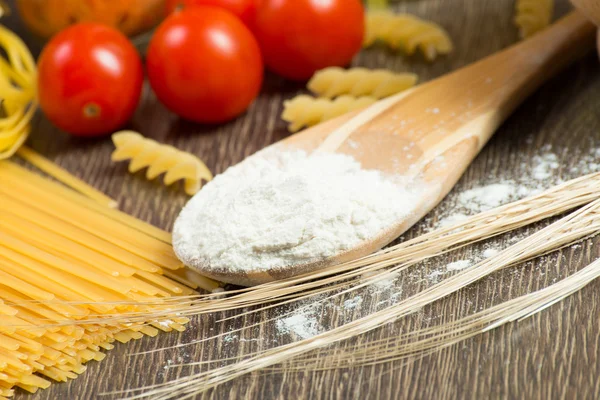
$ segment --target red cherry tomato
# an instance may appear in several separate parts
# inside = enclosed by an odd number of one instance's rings
[[[124,35],[115,29],[104,25],[92,23],[80,23],[67,28],[52,38],[43,50],[38,60],[38,95],[41,108],[51,122],[63,130],[78,136],[94,136],[111,133],[123,125],[133,114],[140,98],[143,79],[143,67],[137,51]]]
[[[160,101],[171,110],[183,118],[198,122],[209,123],[223,122],[233,118],[243,112],[251,103],[259,92],[263,76],[263,66],[259,46],[250,31],[239,19],[229,12],[219,8],[204,6],[198,6],[174,13],[167,18],[157,29],[149,44],[146,61],[150,83]]]
[[[166,10],[169,14],[179,8],[183,8],[193,6],[213,6],[223,8],[229,11],[238,17],[249,27],[254,17],[254,13],[256,8],[256,0],[167,0]]]
[[[357,52],[361,49],[364,32],[364,10],[360,0],[261,0],[258,4],[253,30],[260,44],[266,66],[278,74],[291,79],[302,80],[310,78],[315,71],[330,66],[343,66],[349,63]]]

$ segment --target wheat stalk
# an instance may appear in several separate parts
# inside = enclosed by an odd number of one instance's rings
[[[597,260],[578,272],[560,281],[545,288],[510,300],[457,320],[435,326],[408,332],[401,335],[369,342],[347,349],[327,349],[312,353],[305,357],[300,357],[285,363],[281,370],[288,371],[324,370],[345,367],[371,365],[407,359],[443,349],[480,334],[489,331],[509,322],[520,321],[536,314],[578,291],[600,276],[600,260]]]
[[[574,212],[492,257],[482,261],[475,265],[392,306],[310,338],[266,350],[234,364],[195,374],[173,381],[151,387],[125,391],[129,393],[141,390],[148,390],[129,398],[135,399],[151,396],[157,399],[188,398],[249,373],[279,364],[309,352],[371,331],[398,319],[412,314],[424,307],[453,293],[499,270],[546,253],[551,250],[572,243],[597,232],[600,228],[600,200],[596,200],[579,210]],[[196,365],[200,363],[187,364]]]

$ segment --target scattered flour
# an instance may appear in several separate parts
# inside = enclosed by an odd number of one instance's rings
[[[584,154],[577,157],[578,162],[575,166],[571,167],[569,172],[572,174],[583,175],[591,173],[600,171],[600,147],[592,149],[588,154]]]
[[[494,208],[506,203],[515,197],[516,187],[513,181],[509,181],[501,183],[496,183],[476,188],[471,189],[461,193],[458,198],[460,204],[470,204],[483,210]]]
[[[546,180],[550,178],[554,175],[555,170],[559,168],[558,156],[556,154],[548,152],[541,155],[534,156],[533,161],[534,166],[532,170],[532,175],[534,179],[539,180]]]
[[[344,301],[343,305],[343,309],[347,310],[351,310],[356,308],[362,304],[363,300],[362,296],[357,296],[355,297]]]
[[[455,213],[439,221],[437,227],[442,228],[454,225],[455,224],[459,223],[469,218],[469,215],[468,215],[461,213]]]
[[[399,276],[399,272],[385,272],[382,276],[380,271],[368,271],[361,275],[361,279],[379,279],[368,285],[368,287],[373,293],[377,292],[378,293],[394,287],[396,286],[396,281]]]
[[[553,152],[551,146],[547,145],[541,148],[539,154],[534,156],[531,160],[517,166],[518,175],[513,179],[502,177],[486,185],[478,186],[465,191],[449,195],[449,204],[453,204],[451,209],[452,213],[441,211],[441,217],[434,228],[440,228],[452,226],[465,220],[470,216],[540,192],[566,180],[587,174],[600,171],[600,148],[593,146],[576,157],[576,163],[569,167],[561,165],[559,156]],[[501,250],[490,246],[472,260],[462,260],[446,265],[446,271],[453,271],[460,270],[484,259],[496,256]],[[510,245],[522,239],[522,235],[515,234],[507,239]]]
[[[300,313],[296,313],[286,317],[276,320],[276,327],[279,334],[292,334],[296,336],[300,339],[306,339],[315,336],[319,333],[317,320],[314,316],[307,312],[302,312]]]
[[[359,145],[356,141],[349,139],[347,142],[347,143],[351,148],[356,149],[360,146]]]
[[[234,341],[239,339],[238,336],[231,333],[228,334],[222,337],[222,341],[225,343],[229,343],[234,342]]]
[[[321,260],[349,249],[364,240],[375,236],[412,212],[420,191],[407,186],[406,182],[393,181],[374,170],[364,170],[356,160],[346,155],[331,153],[314,153],[310,155],[300,150],[280,150],[272,148],[260,152],[218,176],[189,201],[175,222],[173,234],[174,249],[178,257],[188,266],[222,272],[241,271],[262,271]]]
[[[387,290],[392,288],[396,288],[396,281],[399,277],[399,273],[397,271],[396,273],[388,274],[388,276],[384,279],[379,280],[370,285],[369,284],[369,288],[373,290],[375,292],[379,292]]]
[[[496,256],[500,251],[496,249],[492,248],[487,248],[489,249],[484,250],[482,254],[484,258],[490,258]]]
[[[434,270],[429,273],[426,278],[431,282],[436,282],[438,281],[440,276],[444,274],[444,272],[439,270]]]
[[[435,228],[450,226],[465,220],[470,216],[538,193],[554,185],[562,182],[556,171],[560,168],[559,157],[552,152],[550,146],[544,146],[541,150],[541,154],[534,156],[530,162],[525,163],[520,166],[523,172],[519,177],[519,181],[503,178],[489,184],[472,188],[454,195],[455,203],[452,214],[442,216]],[[592,158],[600,155],[599,151],[597,155],[592,153],[587,157],[582,157],[580,162],[568,172],[575,176],[591,172],[593,165]]]
[[[469,267],[472,263],[472,261],[467,259],[462,259],[464,260],[460,260],[447,264],[446,269],[448,271],[458,271]]]

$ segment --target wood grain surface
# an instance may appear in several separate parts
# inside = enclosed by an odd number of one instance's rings
[[[230,383],[197,398],[216,399],[250,398],[255,399],[472,399],[495,398],[534,399],[600,399],[600,282],[595,282],[575,295],[528,320],[507,325],[406,365],[392,364],[314,373],[258,373]],[[461,191],[500,180],[518,180],[532,168],[532,159],[550,146],[560,161],[555,173],[566,179],[575,176],[572,169],[592,147],[600,145],[600,72],[597,55],[590,55],[539,89],[510,117],[465,174],[447,200],[404,237],[413,237],[428,229],[456,204],[456,195]],[[100,393],[160,383],[190,372],[185,368],[164,368],[171,364],[246,354],[258,349],[288,342],[294,338],[281,334],[269,320],[283,310],[273,310],[221,323],[217,320],[234,314],[205,315],[194,319],[186,332],[160,335],[116,347],[102,363],[90,362],[87,372],[75,381],[56,385],[33,396],[18,393],[16,399],[84,399],[120,397]],[[222,126],[200,126],[178,119],[158,104],[148,87],[131,127],[150,137],[198,154],[216,174],[265,146],[288,136],[285,124],[279,117],[284,100],[303,90],[301,86],[267,74],[264,90],[245,115]],[[394,3],[394,7],[442,23],[455,41],[455,52],[429,65],[419,57],[409,59],[379,47],[364,51],[354,60],[356,65],[414,71],[424,81],[460,67],[517,41],[517,30],[512,24],[513,0],[413,0]],[[110,139],[76,140],[62,133],[40,115],[35,119],[31,146],[119,201],[120,209],[168,230],[187,198],[179,187],[166,189],[157,182],[147,182],[141,173],[129,176],[125,164],[110,163]],[[579,269],[599,256],[598,239],[594,239],[496,274],[425,309],[421,313],[371,333],[368,338],[385,338],[406,329],[462,315],[547,285]],[[376,309],[390,294],[383,292],[363,296],[362,308],[348,311],[342,307],[344,297],[322,309],[318,323],[325,329]],[[401,286],[406,293],[420,289],[430,272],[451,261],[471,258],[480,253],[483,245],[466,248],[420,266]],[[214,340],[174,349],[141,355],[135,353],[163,348],[258,323],[266,323],[236,333],[225,340]],[[3,22],[26,38],[35,53],[41,46],[30,37],[14,15]],[[558,1],[555,17],[571,9],[566,1]],[[496,245],[509,244],[516,233],[499,238]],[[366,339],[360,338],[339,345],[350,346]],[[519,233],[533,232],[537,227],[530,227]]]

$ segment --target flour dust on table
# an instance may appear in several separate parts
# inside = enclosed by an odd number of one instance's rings
[[[510,171],[501,172],[500,176],[491,177],[485,185],[478,186],[462,191],[453,191],[437,210],[439,214],[439,221],[428,229],[447,227],[463,221],[468,217],[541,192],[555,185],[580,176],[600,171],[600,165],[598,161],[600,157],[600,143],[594,143],[578,155],[576,164],[568,168],[564,168],[559,161],[559,154],[549,145],[542,146],[537,154],[520,165],[513,166],[517,173],[510,177],[505,177],[501,175]]]
[[[308,154],[303,151],[277,147],[261,151],[218,176],[189,201],[175,222],[173,234],[173,243],[176,254],[186,265],[204,270],[235,273],[244,272],[269,271],[299,264],[318,262],[353,248],[362,242],[375,237],[413,212],[420,197],[421,190],[400,177],[387,177],[378,171],[362,169],[359,162],[347,155],[321,152]]]

